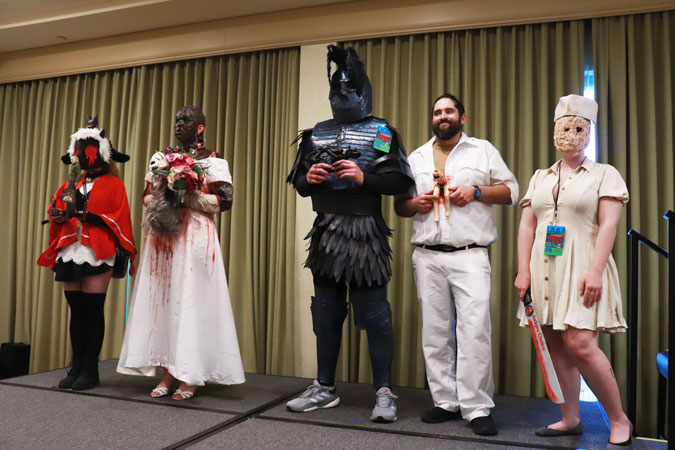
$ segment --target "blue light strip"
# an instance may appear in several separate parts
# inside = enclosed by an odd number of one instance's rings
[[[589,98],[595,100],[594,81],[594,69],[586,69],[584,72],[584,97]],[[585,150],[585,154],[590,160],[596,161],[597,154],[596,153],[596,124],[591,121],[591,139],[589,145]]]
[[[127,267],[126,282],[125,303],[125,327],[128,319],[129,297],[130,278],[129,271],[130,264],[128,268]]]

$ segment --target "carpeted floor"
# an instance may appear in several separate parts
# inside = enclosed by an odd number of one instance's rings
[[[101,385],[88,391],[59,390],[55,386],[66,372],[58,370],[0,381],[0,449],[160,449],[164,448],[227,449],[484,449],[604,449],[609,432],[596,403],[582,402],[581,411],[585,434],[578,437],[541,438],[534,435],[534,428],[558,420],[558,408],[548,400],[496,395],[493,416],[499,428],[499,435],[492,437],[480,437],[473,434],[466,421],[427,424],[420,421],[420,414],[433,406],[427,389],[395,388],[399,420],[391,424],[377,424],[368,420],[375,400],[372,387],[364,384],[338,383],[338,390],[341,400],[340,407],[301,414],[287,411],[284,404],[311,383],[309,379],[248,374],[246,383],[238,386],[210,385],[200,389],[192,400],[178,402],[167,398],[151,399],[149,393],[159,379],[119,375],[115,371],[116,359],[100,363]],[[635,448],[659,450],[668,448],[666,443],[639,440]]]

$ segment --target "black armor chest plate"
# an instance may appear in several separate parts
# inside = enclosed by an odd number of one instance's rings
[[[367,167],[376,159],[388,153],[373,148],[379,125],[387,126],[387,121],[373,117],[369,117],[359,122],[342,124],[332,120],[318,123],[313,129],[311,139],[312,150],[308,156],[312,164],[322,162],[330,165],[341,159],[349,159],[355,161],[361,170],[365,172]],[[331,190],[352,189],[357,187],[353,181],[346,179],[341,180],[333,174],[329,180],[323,183],[324,187]]]

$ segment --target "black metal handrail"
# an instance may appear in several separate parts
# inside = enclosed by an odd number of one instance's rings
[[[675,323],[675,258],[670,257],[675,249],[675,212],[668,210],[663,217],[667,220],[668,238],[668,247],[667,251],[633,229],[629,230],[628,235],[629,246],[628,261],[629,278],[628,283],[629,296],[628,319],[628,416],[632,423],[636,424],[637,359],[638,353],[637,341],[638,337],[638,288],[639,262],[638,247],[640,243],[668,260],[668,308],[669,312],[668,329],[668,349],[675,349],[675,327],[670,325]],[[667,405],[669,414],[673,414],[675,403],[675,372],[669,363],[668,370],[667,394],[668,398]],[[668,420],[667,431],[669,439],[669,448],[671,448],[670,442],[675,440],[673,420]]]

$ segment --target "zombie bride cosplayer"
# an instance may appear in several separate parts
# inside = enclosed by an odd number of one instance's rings
[[[337,406],[340,400],[335,389],[335,371],[340,348],[342,325],[348,313],[346,298],[348,290],[356,325],[366,330],[377,401],[370,420],[380,422],[394,422],[397,418],[395,396],[391,391],[391,368],[393,352],[393,336],[391,312],[386,293],[386,286],[391,276],[391,250],[387,239],[391,232],[381,214],[381,195],[404,194],[413,184],[412,175],[399,137],[386,121],[369,115],[372,109],[371,86],[362,64],[354,50],[330,45],[328,55],[330,98],[333,119],[317,123],[313,129],[303,132],[295,165],[288,179],[302,196],[310,196],[317,216],[310,232],[309,254],[305,265],[312,270],[315,293],[311,305],[314,332],[316,336],[318,371],[317,379],[301,396],[288,402],[286,407],[291,411],[304,412]],[[330,75],[331,62],[336,64],[336,70]]]
[[[198,108],[189,105],[176,114],[175,135],[181,145],[175,149],[168,147],[152,156],[143,202],[146,207],[144,226],[148,232],[134,286],[125,335],[117,371],[123,374],[153,376],[163,367],[163,378],[151,393],[152,398],[166,396],[176,384],[181,383],[171,397],[177,401],[191,398],[198,387],[210,382],[221,384],[237,384],[245,382],[221,251],[213,216],[231,208],[233,192],[232,181],[227,162],[202,145],[206,119]]]
[[[523,208],[518,237],[518,273],[515,284],[522,299],[529,289],[546,338],[565,401],[561,406],[562,417],[560,421],[536,430],[537,435],[550,437],[581,434],[583,430],[579,412],[580,372],[603,406],[609,419],[610,433],[607,449],[629,448],[631,444],[631,426],[623,411],[618,387],[609,361],[597,344],[597,332],[617,333],[626,331],[626,324],[622,312],[619,274],[611,253],[622,208],[629,198],[627,188],[619,172],[610,165],[593,162],[583,154],[590,140],[590,125],[596,118],[598,106],[594,101],[575,94],[561,98],[555,110],[554,143],[562,158],[549,168],[536,171],[520,204]],[[521,305],[519,312],[521,326],[527,326],[527,321]]]
[[[51,201],[48,213],[50,218],[49,246],[38,260],[38,264],[52,268],[56,281],[63,282],[64,292],[71,311],[71,316],[69,328],[72,347],[72,364],[67,376],[58,383],[58,387],[64,389],[85,390],[99,384],[98,359],[104,336],[104,303],[110,278],[126,276],[127,256],[131,256],[130,274],[134,273],[133,259],[136,253],[132,231],[128,202],[124,185],[118,176],[115,162],[126,162],[130,157],[116,151],[105,136],[104,130],[97,129],[97,117],[89,118],[86,128],[82,128],[72,135],[68,153],[62,157],[63,163],[71,165],[69,179],[55,193]]]

